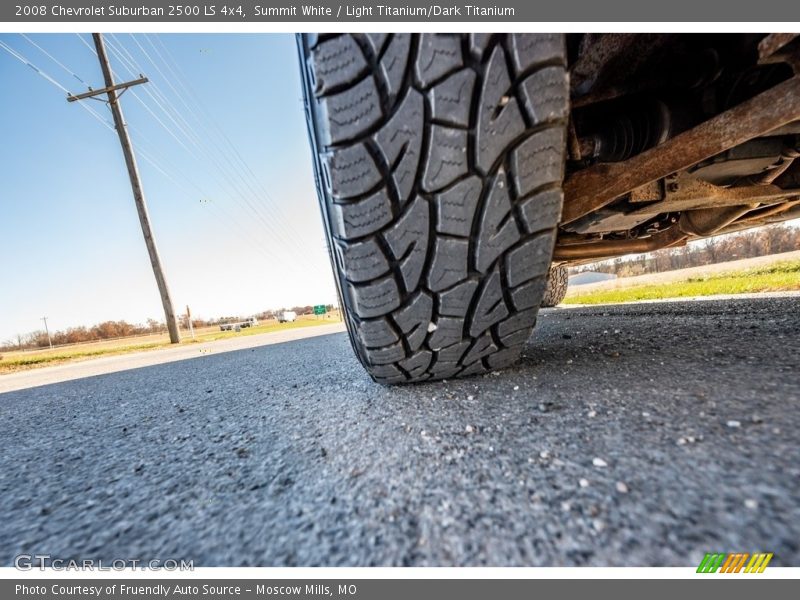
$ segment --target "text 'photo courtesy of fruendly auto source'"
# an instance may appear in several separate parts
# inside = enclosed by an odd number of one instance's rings
[[[0,446],[0,594],[5,598],[396,598],[588,596],[605,587],[618,597],[764,593],[788,597],[800,573],[800,33],[800,6],[734,4],[728,16],[681,1],[646,12],[623,1],[468,5],[302,3],[161,5],[136,1],[48,2],[0,7]]]

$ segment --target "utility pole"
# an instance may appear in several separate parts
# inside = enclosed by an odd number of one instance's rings
[[[67,97],[68,101],[77,101],[103,94],[107,95],[108,101],[122,148],[140,223],[161,298],[171,343],[178,343],[180,339],[177,320],[152,230],[150,225],[148,211],[136,161],[120,104],[118,90],[124,91],[131,86],[146,83],[147,79],[143,77],[127,83],[115,84],[105,47],[102,34],[94,33],[93,38],[105,83],[105,88]]]
[[[188,326],[192,339],[195,339],[195,336],[192,322],[192,318],[190,308],[187,304],[186,309],[186,313]]]
[[[42,320],[43,320],[46,332],[48,339],[49,346],[52,351],[53,347],[53,346],[47,323],[47,318],[46,316],[41,319]]]

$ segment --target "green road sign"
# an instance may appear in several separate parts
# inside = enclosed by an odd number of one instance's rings
[[[318,305],[314,306],[314,314],[317,315],[321,315],[326,314],[327,310],[325,305]]]

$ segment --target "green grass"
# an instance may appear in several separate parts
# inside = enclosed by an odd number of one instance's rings
[[[563,304],[602,304],[673,298],[765,292],[800,290],[800,261],[786,261],[759,268],[711,275],[707,277],[692,278],[682,281],[643,285],[625,288],[582,293],[576,292],[568,295]]]
[[[172,346],[164,335],[162,339],[144,343],[132,343],[130,339],[118,340],[118,345],[112,340],[84,345],[80,344],[47,350],[0,354],[0,374],[4,373],[105,356],[158,349]],[[269,333],[289,329],[302,328],[328,324],[339,323],[338,317],[327,319],[303,319],[290,323],[270,323],[242,329],[238,332],[234,331],[221,331],[217,328],[198,333],[194,339],[186,332],[182,332],[181,345],[215,341],[229,338]]]

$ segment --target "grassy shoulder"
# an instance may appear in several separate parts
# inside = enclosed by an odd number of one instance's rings
[[[570,291],[563,302],[565,304],[601,304],[688,297],[783,291],[793,291],[800,290],[800,261],[786,261],[764,267],[717,274],[661,284],[649,284],[616,289],[581,293],[579,288]]]
[[[0,374],[22,370],[100,357],[154,350],[172,346],[165,334],[115,340],[109,340],[41,350],[5,352],[0,355]],[[220,331],[218,327],[211,327],[196,331],[194,340],[187,331],[183,331],[181,345],[211,342],[236,337],[257,335],[291,329],[319,326],[339,322],[338,316],[323,319],[311,318],[303,318],[291,323],[268,322],[254,327],[244,328],[239,331]]]

